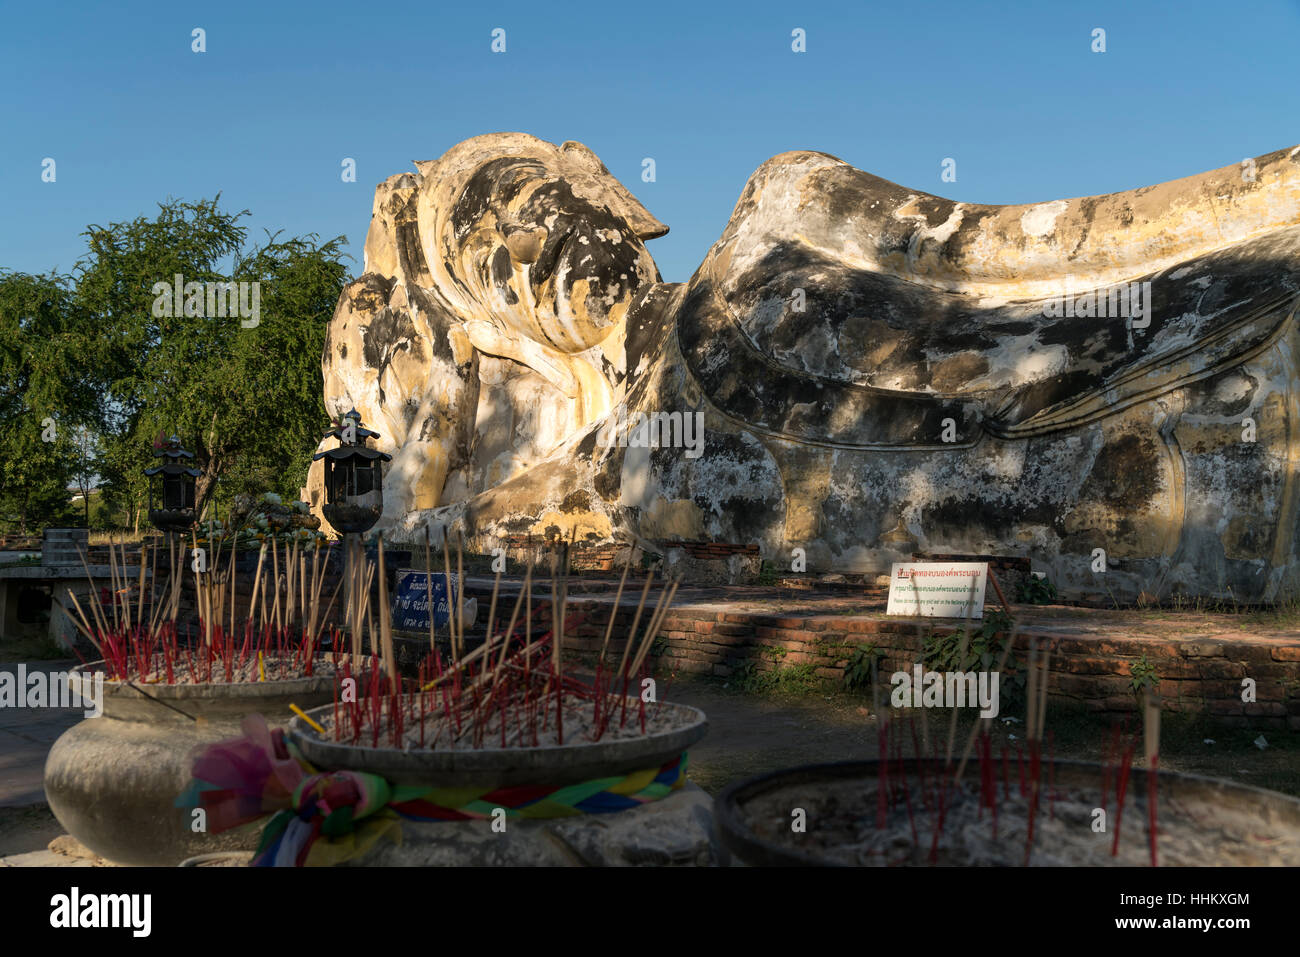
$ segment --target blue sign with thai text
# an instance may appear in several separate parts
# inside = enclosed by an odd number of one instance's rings
[[[408,631],[429,631],[429,599],[431,590],[434,613],[434,625],[438,628],[446,628],[450,619],[450,604],[456,600],[457,576],[453,574],[447,576],[440,572],[432,572],[432,583],[428,581],[431,573],[415,570],[399,570],[392,610],[393,627],[397,630]],[[447,588],[448,576],[452,587],[450,597]]]

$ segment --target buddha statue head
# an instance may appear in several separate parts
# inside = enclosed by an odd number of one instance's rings
[[[476,346],[490,353],[512,339],[513,349],[497,351],[532,365],[539,352],[557,363],[602,344],[621,325],[638,287],[660,278],[644,242],[668,232],[583,144],[568,141],[559,147],[526,134],[510,133],[476,137],[459,144],[435,161],[416,164],[422,176],[417,205],[420,243],[435,290],[463,323]]]

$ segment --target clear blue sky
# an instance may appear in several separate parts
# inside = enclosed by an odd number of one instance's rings
[[[789,149],[818,149],[906,186],[974,203],[1019,203],[1121,190],[1189,175],[1300,142],[1300,0],[1249,2],[1021,2],[675,3],[662,0],[546,3],[152,2],[9,3],[0,23],[0,267],[33,272],[70,268],[83,252],[83,227],[148,213],[166,196],[195,199],[221,192],[227,207],[252,210],[251,227],[347,236],[358,270],[375,183],[472,135],[510,129],[587,143],[672,231],[649,245],[667,280],[686,280],[722,229],[748,175],[767,157]],[[357,183],[340,181],[342,158],[356,159]],[[940,182],[943,158],[957,159],[957,182]],[[205,29],[207,53],[191,53],[191,29]],[[506,53],[491,53],[491,30],[506,29]],[[793,28],[806,30],[807,53],[791,52]],[[57,161],[57,182],[40,181],[45,156]],[[1091,52],[1091,32],[1105,28],[1107,53]],[[640,181],[644,157],[656,160],[657,182]]]

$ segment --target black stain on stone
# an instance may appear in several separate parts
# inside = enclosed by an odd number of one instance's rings
[[[518,157],[503,157],[488,162],[474,172],[452,208],[450,219],[457,242],[463,241],[498,200],[498,191],[502,180],[513,170],[529,165],[528,161]]]
[[[363,359],[366,366],[376,370],[381,378],[385,368],[391,361],[396,352],[409,349],[416,339],[416,330],[408,314],[404,311],[385,308],[373,316],[369,324],[363,328]]]
[[[429,344],[433,356],[449,364],[455,364],[455,357],[450,345],[449,330],[452,325],[458,325],[458,320],[446,312],[445,308],[418,286],[410,286],[408,289],[413,307],[416,307],[428,323],[432,333]]]
[[[399,352],[420,349],[413,322],[405,311],[384,308],[372,317],[370,323],[362,328],[363,359],[365,366],[376,370],[377,382],[382,383],[384,374],[388,366]],[[380,384],[379,397],[381,404],[387,400],[384,390]]]
[[[568,494],[560,504],[560,512],[567,513],[591,511],[590,495],[587,491],[579,489]]]
[[[960,436],[975,436],[980,419],[979,396],[949,402],[924,392],[886,391],[786,367],[759,351],[731,318],[726,305],[717,300],[717,289],[698,273],[685,297],[677,326],[681,348],[695,376],[715,403],[731,415],[756,426],[794,437],[855,444],[910,445],[936,443],[943,417],[955,417]],[[914,386],[931,379],[927,361],[918,353],[911,367],[915,369]],[[944,343],[961,342],[960,338],[950,333]],[[905,348],[916,351],[922,344],[912,341]],[[808,257],[807,251],[789,252],[797,257]]]
[[[954,497],[920,509],[919,523],[928,541],[949,543],[954,547],[985,541],[1015,542],[1016,532],[1027,526],[1053,527],[1060,514],[1059,504],[1042,501],[1003,501],[981,499],[976,492],[968,497]]]
[[[491,259],[491,280],[505,300],[510,305],[518,304],[518,297],[514,291],[509,285],[509,281],[513,274],[513,269],[508,250],[504,245],[497,248]]]
[[[607,503],[617,502],[622,496],[622,464],[623,456],[620,451],[607,457],[602,466],[593,477],[593,486],[598,495]]]
[[[1102,447],[1079,494],[1080,502],[1101,502],[1118,511],[1131,515],[1147,510],[1160,491],[1161,462],[1165,454],[1163,447],[1152,436],[1129,433],[1113,438]]]
[[[510,257],[506,247],[501,246],[494,252],[491,263],[491,274],[493,282],[499,285],[505,285],[511,277],[513,271]]]

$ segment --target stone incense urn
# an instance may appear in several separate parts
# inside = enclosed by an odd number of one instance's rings
[[[332,671],[298,679],[248,683],[149,684],[144,692],[115,680],[103,682],[103,714],[86,719],[64,733],[51,748],[45,765],[44,786],[49,806],[64,829],[97,855],[122,865],[173,866],[194,855],[255,848],[258,836],[257,830],[216,835],[192,830],[192,810],[175,806],[176,798],[189,786],[191,753],[197,748],[239,735],[241,720],[257,712],[274,724],[291,715],[290,703],[306,709],[331,701],[334,681]],[[102,661],[75,668],[70,680],[86,699],[95,697],[91,676],[103,667]]]
[[[1043,764],[1037,803],[1031,819],[1032,781],[1023,793],[1015,762],[1006,777],[1000,768],[981,782],[981,770],[973,761],[959,785],[946,792],[943,804],[944,823],[937,827],[936,782],[943,773],[944,761],[890,760],[884,802],[879,801],[881,770],[879,760],[812,765],[776,771],[732,784],[717,799],[717,822],[725,864],[757,866],[1017,866],[1152,867],[1152,793],[1154,799],[1155,864],[1160,867],[1201,866],[1295,866],[1300,864],[1300,798],[1195,774],[1134,768],[1126,781],[1120,813],[1116,769],[1092,762],[1062,760]],[[991,786],[997,822],[986,800]],[[910,808],[901,795],[904,783],[910,789]],[[1105,811],[1104,830],[1098,830],[1098,810]],[[885,827],[877,827],[883,810]]]
[[[347,866],[709,866],[717,863],[711,797],[690,782],[667,796],[626,810],[535,820],[508,819],[494,830],[492,820],[430,821],[402,820],[401,845],[382,840]],[[406,750],[338,743],[321,736],[299,717],[289,723],[288,736],[309,762],[322,771],[346,770],[379,774],[392,784],[473,790],[527,786],[551,787],[620,776],[669,763],[706,735],[709,725],[699,709],[664,702],[663,710],[672,719],[667,729],[636,738],[525,748],[481,748],[470,750]],[[331,709],[324,706],[308,716],[326,722]]]

